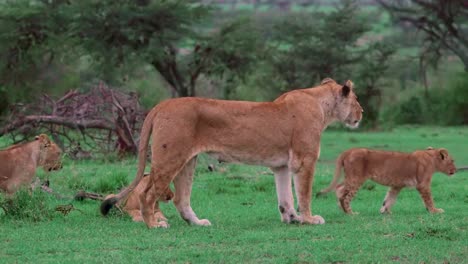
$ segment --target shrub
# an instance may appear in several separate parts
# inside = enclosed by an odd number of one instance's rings
[[[468,101],[465,100],[468,98],[468,77],[465,73],[454,77],[449,83],[448,87],[444,89],[431,89],[426,97],[422,89],[416,90],[408,99],[400,101],[395,105],[390,106],[383,110],[380,116],[380,123],[384,124],[388,126],[400,124],[417,124],[440,125],[464,125],[468,124]]]
[[[32,192],[26,188],[23,188],[16,192],[13,196],[9,197],[0,194],[0,208],[2,208],[5,214],[1,216],[11,218],[17,220],[22,220],[36,222],[50,220],[54,217],[53,210],[49,206],[51,197],[47,194],[38,189]]]
[[[94,187],[93,190],[99,193],[110,193],[120,189],[128,185],[129,183],[128,178],[126,173],[118,173],[116,174],[110,174],[105,176],[101,176]]]

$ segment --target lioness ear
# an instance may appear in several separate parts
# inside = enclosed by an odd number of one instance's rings
[[[439,152],[440,156],[442,160],[446,159],[448,155],[448,151],[445,149],[440,149]]]
[[[433,150],[434,148],[430,146],[425,149],[427,150]]]
[[[341,91],[343,96],[346,97],[348,96],[350,92],[353,88],[354,85],[352,81],[351,80],[347,80],[343,86]]]
[[[351,90],[351,88],[345,84],[345,86],[344,84],[341,90],[341,93],[343,97],[347,97],[349,94]]]

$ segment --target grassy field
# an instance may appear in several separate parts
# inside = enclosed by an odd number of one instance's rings
[[[172,204],[164,204],[162,208],[169,220],[171,228],[148,230],[143,223],[132,223],[130,217],[115,215],[105,218],[100,216],[98,210],[99,203],[94,201],[80,202],[50,197],[46,199],[46,206],[52,210],[56,205],[72,203],[78,209],[65,216],[53,211],[51,220],[36,222],[14,219],[0,214],[0,263],[94,263],[99,262],[126,263],[130,262],[181,263],[386,263],[466,263],[468,256],[468,191],[468,172],[461,172],[450,178],[441,174],[434,175],[432,188],[436,206],[445,209],[445,214],[431,215],[427,213],[420,198],[415,190],[403,190],[393,209],[393,215],[380,215],[379,210],[387,188],[367,182],[352,203],[353,209],[361,214],[350,216],[345,215],[338,209],[334,195],[313,199],[313,212],[324,217],[327,224],[318,226],[290,225],[281,223],[277,205],[273,177],[267,168],[238,165],[226,165],[224,172],[211,173],[205,168],[212,160],[202,156],[197,170],[192,197],[192,205],[199,217],[208,219],[214,224],[210,227],[188,226],[179,216]],[[355,132],[328,130],[323,134],[321,156],[315,176],[314,193],[328,185],[334,169],[333,161],[340,152],[351,147],[363,146],[381,149],[408,151],[429,147],[446,147],[455,158],[457,165],[468,165],[467,139],[468,128],[412,127],[400,127],[389,132]],[[128,183],[134,176],[136,164],[134,159],[117,162],[97,161],[65,162],[63,170],[50,175],[51,187],[63,194],[71,197],[80,187],[91,191],[111,191],[119,182]],[[47,176],[41,172],[40,177]]]

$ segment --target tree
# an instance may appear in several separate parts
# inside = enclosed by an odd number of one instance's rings
[[[384,85],[382,80],[391,62],[390,58],[394,52],[394,48],[386,44],[382,41],[373,43],[365,38],[365,34],[369,29],[369,24],[365,17],[361,16],[357,4],[352,1],[345,1],[337,9],[329,13],[311,13],[287,15],[282,21],[276,24],[271,41],[273,43],[271,59],[277,75],[286,83],[286,90],[309,87],[327,77],[331,77],[340,82],[351,79],[356,83],[356,90],[365,112],[366,125],[371,127],[376,125],[381,103],[381,96]]]
[[[441,50],[449,50],[458,56],[465,66],[465,71],[468,71],[468,2],[463,0],[411,0],[405,1],[377,0],[396,20],[409,23],[425,33],[425,45],[421,53],[427,58],[428,56],[433,58],[437,61],[441,54]]]
[[[331,13],[312,13],[292,14],[287,16],[275,26],[272,39],[273,47],[272,63],[276,67],[278,75],[282,76],[287,84],[287,89],[292,89],[309,86],[326,77],[341,79],[350,78],[350,73],[345,71],[347,67],[359,60],[360,53],[356,52],[358,50],[357,41],[368,29],[365,22],[359,18],[356,4],[348,1]]]
[[[366,50],[361,58],[361,62],[357,66],[356,76],[356,80],[359,84],[359,86],[356,90],[361,105],[365,111],[365,116],[366,126],[373,127],[377,125],[378,116],[382,100],[382,87],[385,86],[382,79],[389,67],[391,56],[395,53],[395,48],[391,45],[382,42],[380,43],[374,43]]]
[[[53,46],[49,40],[53,39],[54,34],[48,22],[51,17],[51,12],[55,7],[50,4],[42,3],[38,1],[31,1],[20,0],[16,1],[3,1],[0,5],[0,47],[0,95],[5,102],[1,106],[5,106],[15,97],[34,96],[33,83],[47,66],[52,62],[55,53]],[[14,95],[10,94],[13,91]]]
[[[173,0],[163,1],[149,1],[145,4],[137,4],[132,0],[115,1],[111,0],[96,1],[92,0],[79,0],[74,2],[63,9],[66,16],[70,17],[67,35],[74,37],[85,53],[91,55],[105,64],[118,66],[133,60],[150,64],[161,75],[171,88],[173,96],[196,96],[196,83],[201,74],[227,74],[231,73],[239,74],[252,63],[255,41],[250,34],[236,34],[249,23],[232,23],[212,33],[204,33],[209,30],[203,22],[210,14],[210,8],[190,1]],[[239,38],[234,41],[232,34]]]

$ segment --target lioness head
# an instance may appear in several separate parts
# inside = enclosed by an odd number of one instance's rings
[[[357,128],[362,117],[363,110],[357,99],[357,97],[353,90],[354,86],[352,81],[348,80],[340,89],[340,93],[339,98],[337,103],[338,119],[342,122],[347,126],[351,128]]]
[[[59,146],[50,140],[48,136],[44,134],[40,134],[40,135],[35,137],[35,140],[39,141],[40,155],[40,166],[43,166],[44,170],[49,171],[54,170],[58,170],[62,168],[61,157],[62,151]]]
[[[434,152],[435,156],[435,164],[436,170],[450,176],[456,173],[456,167],[453,159],[449,154],[447,150],[443,148],[437,149],[430,148],[429,150]]]

